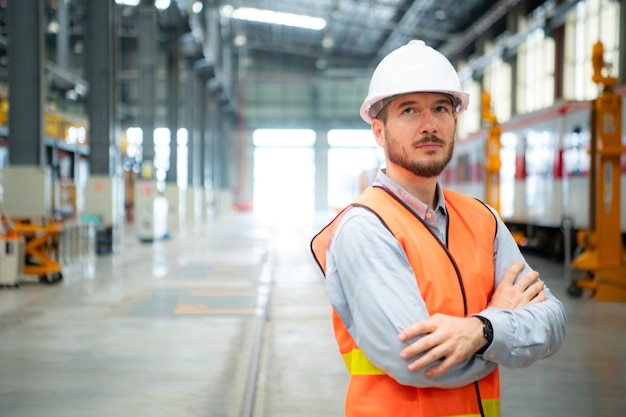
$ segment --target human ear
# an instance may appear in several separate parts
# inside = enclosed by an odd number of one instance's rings
[[[379,119],[373,119],[372,124],[372,132],[376,141],[376,142],[379,146],[383,147],[385,143],[384,136],[384,122],[383,122]]]

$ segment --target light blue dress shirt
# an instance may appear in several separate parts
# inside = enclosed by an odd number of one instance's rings
[[[334,231],[327,253],[326,288],[329,300],[359,347],[372,363],[402,384],[418,387],[454,388],[472,383],[490,373],[499,365],[512,368],[525,367],[556,352],[564,341],[566,317],[562,305],[545,286],[546,301],[513,310],[488,308],[478,314],[491,320],[494,331],[493,341],[483,355],[474,355],[438,378],[427,378],[423,371],[411,372],[406,368],[409,362],[400,358],[400,351],[409,344],[398,340],[398,333],[414,322],[427,319],[429,315],[417,285],[415,276],[399,243],[374,214],[363,208],[355,207],[347,211]],[[437,185],[437,207],[433,210],[415,198],[387,177],[382,169],[378,174],[374,184],[385,188],[407,203],[445,245],[447,214],[441,187]],[[508,268],[516,261],[525,260],[509,231],[496,214],[497,230],[494,245],[495,287],[499,284]],[[521,275],[531,270],[527,263]]]

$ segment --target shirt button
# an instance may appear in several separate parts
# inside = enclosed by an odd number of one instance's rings
[[[431,219],[432,216],[431,213],[426,213],[426,217],[427,219]]]

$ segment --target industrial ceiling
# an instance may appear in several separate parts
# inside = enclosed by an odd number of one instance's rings
[[[375,64],[390,51],[413,39],[421,39],[435,48],[446,47],[452,55],[463,52],[479,34],[506,14],[520,0],[504,0],[499,2],[475,0],[306,0],[232,0],[228,2],[233,8],[249,7],[324,18],[326,25],[322,30],[310,30],[282,25],[273,25],[232,19],[232,28],[235,34],[244,34],[247,40],[246,47],[254,51],[279,53],[313,59],[319,69],[367,67]]]
[[[155,4],[164,4],[177,9],[184,20],[189,20],[198,10],[198,5],[202,5],[203,13],[212,8],[253,8],[258,11],[267,10],[325,19],[325,28],[318,30],[233,19],[222,19],[222,23],[230,21],[232,35],[246,40],[245,47],[257,55],[265,53],[280,54],[301,58],[304,64],[314,63],[319,69],[334,68],[361,68],[375,65],[385,54],[412,39],[422,39],[428,44],[443,51],[453,60],[459,55],[467,55],[472,51],[473,43],[482,33],[498,24],[504,29],[504,15],[521,0],[481,1],[477,0],[248,0],[154,0]],[[84,32],[86,0],[65,0],[69,6],[70,32],[77,35]],[[59,0],[45,0],[45,14],[46,24],[54,22]],[[7,1],[0,1],[0,35],[6,34],[7,16],[6,11]],[[530,10],[546,1],[529,0],[525,2]],[[126,11],[123,16],[132,27],[132,12]],[[120,3],[134,0],[116,0]],[[234,38],[224,40],[232,42]]]
[[[199,37],[201,43],[214,43],[209,21],[217,24],[222,35],[221,42],[232,45],[234,52],[245,49],[247,57],[260,60],[281,58],[281,62],[288,62],[307,71],[318,71],[322,74],[343,74],[366,70],[368,72],[389,52],[413,39],[422,39],[429,45],[439,49],[453,61],[462,57],[468,57],[475,53],[476,40],[488,30],[493,38],[506,30],[506,14],[520,3],[530,11],[547,2],[543,0],[505,0],[493,1],[471,0],[224,0],[141,0],[161,7],[159,21],[163,33],[197,34],[198,29],[202,32]],[[227,11],[251,8],[256,15],[269,11],[288,13],[295,19],[299,16],[307,16],[323,19],[323,28],[313,29],[234,18]],[[71,50],[77,51],[82,47],[87,19],[87,0],[64,0],[67,5]],[[54,62],[54,53],[47,51],[46,70],[56,86],[65,89],[77,84],[76,77],[83,77],[83,69],[75,67],[79,59],[74,59],[74,68],[58,68]],[[119,10],[118,29],[120,36],[139,36],[137,7],[120,4],[126,2],[138,4],[140,0],[115,0]],[[47,43],[50,48],[55,48],[55,24],[58,20],[59,0],[45,0],[44,21]],[[6,73],[8,36],[7,0],[0,0],[0,72]],[[211,20],[207,17],[211,12],[219,14],[218,20]],[[216,46],[204,45],[204,52]]]

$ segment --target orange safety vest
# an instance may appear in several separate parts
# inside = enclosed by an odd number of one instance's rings
[[[399,241],[415,274],[418,286],[430,314],[439,313],[462,317],[478,313],[486,308],[494,288],[493,244],[496,231],[496,222],[492,212],[478,200],[444,189],[444,196],[449,218],[448,237],[448,249],[443,245],[420,219],[401,202],[380,187],[369,187],[354,203],[341,213],[312,240],[311,248],[316,260],[324,272],[326,267],[326,250],[335,225],[350,207],[359,206],[374,212]],[[333,310],[333,325],[340,352],[351,375],[346,395],[345,412],[346,417],[384,416],[389,417],[496,417],[500,416],[500,393],[499,374],[498,369],[475,383],[455,389],[419,388],[402,385],[371,363],[354,341],[337,313]]]

